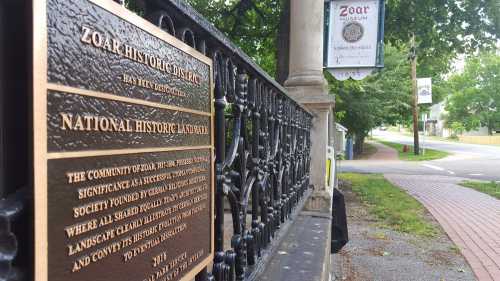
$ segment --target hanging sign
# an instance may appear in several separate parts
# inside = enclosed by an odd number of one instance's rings
[[[330,71],[335,78],[339,80],[345,80],[351,78],[357,80],[361,80],[370,74],[374,69],[383,67],[383,48],[384,14],[385,10],[384,5],[385,0],[332,0],[326,3],[327,18],[326,25],[325,68]]]
[[[432,104],[432,82],[431,78],[420,78],[422,79],[417,79],[418,99],[418,104]]]

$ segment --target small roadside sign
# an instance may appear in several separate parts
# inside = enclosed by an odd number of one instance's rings
[[[421,79],[417,79],[418,103],[419,104],[432,104],[432,79],[430,78],[419,78]]]

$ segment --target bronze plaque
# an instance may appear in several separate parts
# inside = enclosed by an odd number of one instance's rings
[[[214,158],[211,60],[143,19],[110,0],[34,0],[34,99],[34,121],[35,263],[36,281],[163,281],[190,280],[213,259],[213,206]]]

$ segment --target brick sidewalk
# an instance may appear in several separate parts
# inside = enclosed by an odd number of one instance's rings
[[[390,147],[377,142],[367,142],[371,145],[374,146],[377,150],[377,152],[372,155],[367,159],[369,160],[398,160],[398,151]]]
[[[419,176],[397,175],[385,175],[388,180],[406,190],[410,194],[423,203],[423,204],[437,220],[452,240],[459,248],[473,270],[478,280],[483,281],[500,281],[500,201],[494,198],[474,190],[457,185],[462,179],[442,176]]]

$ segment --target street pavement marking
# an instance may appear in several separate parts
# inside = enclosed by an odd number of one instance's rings
[[[478,174],[468,174],[471,176],[482,176],[485,174],[476,173]]]
[[[455,175],[456,173],[452,171],[448,170],[447,171],[448,173],[452,175]]]
[[[445,171],[445,169],[434,165],[426,164],[421,164],[421,166],[422,166],[436,170],[441,171]]]

